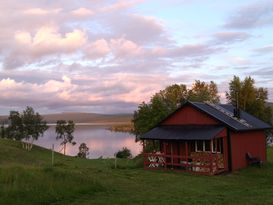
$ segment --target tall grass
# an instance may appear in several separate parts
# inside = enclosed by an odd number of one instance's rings
[[[215,204],[227,205],[232,204],[252,205],[273,204],[273,148],[268,148],[268,162],[260,168],[256,167],[252,167],[231,173],[217,176],[204,176],[185,173],[180,173],[169,171],[146,171],[142,169],[143,162],[140,156],[131,160],[123,159],[117,159],[117,168],[114,170],[114,159],[104,159],[86,160],[73,157],[67,157],[56,153],[55,158],[56,162],[54,167],[51,166],[51,151],[35,146],[31,152],[22,149],[20,143],[12,141],[0,139],[0,205],[38,205],[42,204],[67,205],[88,205],[92,204],[99,205],[119,205],[142,204],[155,205],[206,204],[210,205]]]
[[[77,199],[83,195],[88,194],[90,197],[98,192],[105,190],[103,186],[92,176],[88,176],[79,172],[75,172],[67,170],[61,170],[57,168],[47,167],[41,169],[39,168],[10,167],[6,168],[0,168],[0,204],[8,204],[6,205],[15,204],[27,204],[25,205],[34,204],[50,204],[55,203],[61,201],[64,203],[64,201],[72,201]]]

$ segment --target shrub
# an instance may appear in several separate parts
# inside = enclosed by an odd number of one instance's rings
[[[132,156],[131,152],[127,147],[123,147],[122,150],[120,150],[115,154],[117,158],[131,158]]]

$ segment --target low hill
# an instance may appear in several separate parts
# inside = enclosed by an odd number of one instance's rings
[[[114,114],[112,115],[92,113],[84,113],[72,112],[68,112],[66,113],[48,114],[42,115],[45,120],[49,123],[56,123],[57,120],[71,120],[75,122],[76,123],[115,123],[117,122],[127,124],[131,122],[132,118],[132,114]],[[0,122],[7,121],[8,117],[9,116],[0,116]]]
[[[76,113],[65,113],[53,114],[43,115],[44,119],[49,123],[54,123],[58,120],[64,119],[65,120],[72,120],[77,123],[95,123],[114,122],[122,122],[126,123],[127,122],[131,122],[132,118],[132,115],[130,114],[120,114],[110,115],[91,113],[78,113],[74,112]]]
[[[0,116],[0,123],[4,123],[2,122],[6,123],[8,120],[8,116]]]

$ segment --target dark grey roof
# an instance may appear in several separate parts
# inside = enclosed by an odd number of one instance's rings
[[[256,130],[268,129],[272,129],[272,126],[253,116],[241,110],[240,119],[235,119],[237,118],[232,117],[234,108],[234,106],[230,104],[218,104],[213,106],[213,105],[207,103],[193,102],[187,102],[200,110],[215,118],[233,129],[237,131]],[[216,108],[219,107],[223,109],[223,112]]]
[[[152,129],[140,137],[140,139],[154,139],[181,140],[209,140],[217,136],[224,128],[225,127],[219,126],[186,126],[180,125],[182,126],[176,125],[170,125],[166,126],[159,126]]]

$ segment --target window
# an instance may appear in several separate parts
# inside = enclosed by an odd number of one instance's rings
[[[211,150],[210,147],[211,144],[209,140],[205,140],[204,143],[204,149],[202,150],[206,151],[210,151]]]
[[[195,151],[198,152],[202,152],[204,151],[209,152],[211,150],[210,147],[210,140],[199,140],[195,141]]]
[[[218,153],[223,153],[223,138],[216,138],[218,139],[214,139],[213,142],[213,152]]]
[[[195,141],[195,151],[203,151],[203,141],[199,140],[197,141]]]

